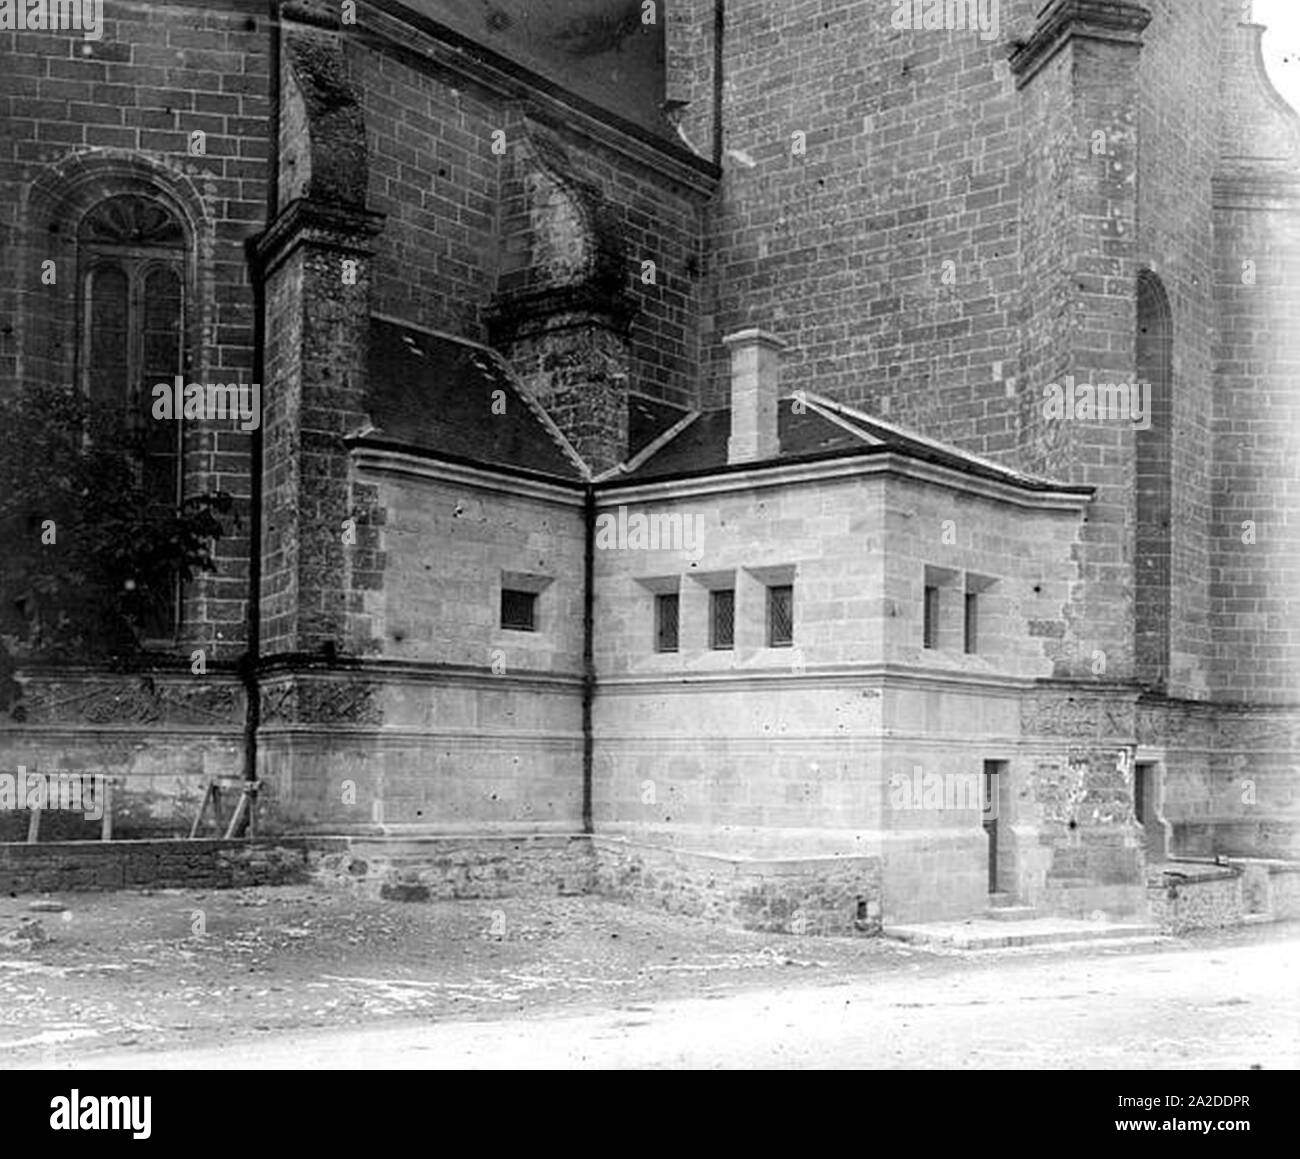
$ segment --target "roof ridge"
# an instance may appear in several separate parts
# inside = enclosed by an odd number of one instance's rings
[[[484,465],[509,467],[531,462],[541,472],[580,482],[590,482],[591,470],[501,352],[479,341],[386,313],[370,312],[370,325],[376,337],[370,350],[372,406],[353,437],[393,437],[412,441],[412,445],[454,454],[452,447],[470,447],[469,455]],[[444,398],[445,405],[421,418],[407,414],[391,387],[390,376],[395,373],[406,377],[406,385],[395,389]],[[470,402],[471,397],[516,398],[506,418],[494,400],[489,411]]]
[[[509,363],[500,352],[490,347],[474,344],[491,358],[502,373],[565,456],[575,468],[585,482],[590,482],[593,476],[591,469]]]
[[[869,445],[882,445],[884,441],[877,436],[862,430],[850,422],[843,416],[822,405],[810,398],[807,392],[796,391],[791,397],[811,407],[813,411],[829,421],[857,436]]]
[[[938,451],[1011,477],[1039,483],[1062,484],[1063,480],[1038,475],[1007,466],[994,460],[869,414],[851,405],[833,400],[814,392],[806,390],[802,392],[805,399],[820,406],[880,428]]]
[[[698,419],[703,412],[691,409],[684,417],[668,428],[634,455],[595,478],[595,482],[602,482],[621,474],[629,474],[634,472],[681,434]]]

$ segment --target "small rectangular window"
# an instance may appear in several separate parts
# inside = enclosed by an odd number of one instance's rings
[[[973,654],[977,652],[978,629],[978,593],[967,591],[965,595],[964,638],[964,651],[968,654]]]
[[[793,588],[789,585],[781,585],[768,587],[767,643],[769,647],[790,647],[793,643]]]
[[[939,587],[927,585],[924,589],[923,618],[923,646],[927,649],[934,649],[938,647],[939,605]]]
[[[501,594],[501,625],[503,629],[532,632],[536,630],[535,617],[537,593],[503,588]]]
[[[710,647],[715,650],[726,650],[734,648],[734,622],[735,592],[729,589],[711,591],[710,596],[711,613],[710,620]]]
[[[678,652],[679,596],[674,594],[658,594],[655,601],[656,615],[656,651],[661,652]]]

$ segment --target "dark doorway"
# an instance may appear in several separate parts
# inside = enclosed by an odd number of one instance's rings
[[[985,761],[983,768],[983,813],[982,822],[988,844],[988,893],[993,894],[999,893],[999,831],[1001,810],[1000,806],[1004,789],[1003,783],[1006,773],[1006,761]]]
[[[1159,803],[1159,780],[1160,766],[1156,763],[1137,763],[1134,768],[1134,817],[1143,830],[1144,840],[1148,863],[1160,863],[1167,859],[1165,823],[1160,816]]]

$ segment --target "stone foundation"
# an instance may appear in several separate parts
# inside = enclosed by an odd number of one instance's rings
[[[755,931],[842,936],[879,933],[881,918],[881,873],[879,857],[830,856],[783,859],[755,859],[651,846],[624,840],[595,837],[597,893],[632,905],[702,918]]]
[[[32,844],[0,843],[0,892],[16,895],[144,888],[221,888],[314,883],[325,887],[357,889],[377,898],[400,901],[462,900],[555,895],[597,895],[638,908],[706,919],[723,925],[763,932],[829,936],[878,935],[881,929],[883,878],[881,857],[846,855],[762,857],[654,845],[623,838],[565,834],[435,836],[295,837],[252,840],[67,841]],[[1180,861],[1153,870],[1145,892],[1150,919],[1169,934],[1262,921],[1300,919],[1300,864],[1244,859],[1221,866]],[[1139,912],[1125,886],[1080,888],[1075,906],[1058,905],[1086,918],[1090,906],[1123,913]]]
[[[533,894],[583,895],[593,892],[595,877],[594,855],[589,838],[581,835],[538,835],[534,836],[490,836],[341,839],[313,855],[312,876],[317,882],[360,889],[386,899],[409,901],[497,898]]]

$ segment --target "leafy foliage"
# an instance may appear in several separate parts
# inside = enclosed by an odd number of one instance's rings
[[[189,497],[179,506],[158,503],[145,488],[138,466],[143,454],[143,435],[129,430],[121,411],[91,406],[80,390],[42,384],[0,400],[0,427],[6,448],[0,464],[0,627],[21,649],[46,658],[88,660],[139,652],[147,629],[167,607],[176,584],[213,568],[212,545],[225,531],[220,517],[233,511],[233,497],[220,492]]]

